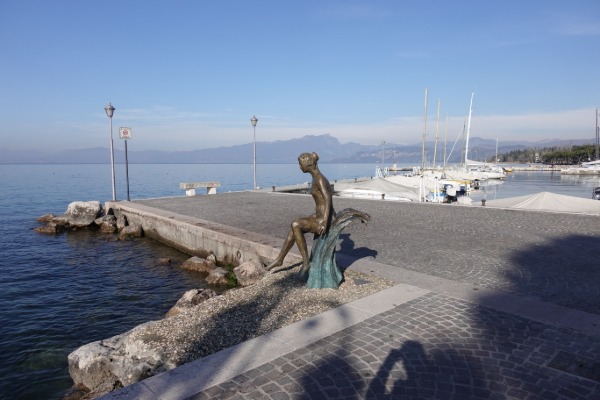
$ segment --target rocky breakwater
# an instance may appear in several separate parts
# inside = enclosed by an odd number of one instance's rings
[[[51,214],[47,214],[37,219],[38,222],[45,223],[45,225],[33,229],[39,233],[48,234],[58,234],[66,231],[70,231],[88,228],[93,229],[99,229],[104,233],[119,233],[119,238],[124,239],[130,237],[140,237],[144,235],[141,226],[130,225],[124,216],[117,218],[114,215],[105,213],[104,206],[98,201],[76,201],[69,204],[65,213],[58,216]]]
[[[126,333],[104,340],[94,342],[83,346],[71,353],[68,358],[69,370],[74,382],[74,390],[70,392],[69,398],[90,399],[109,392],[189,361],[189,357],[181,357],[185,352],[180,346],[174,346],[169,340],[181,341],[185,339],[174,339],[175,333],[158,333],[153,330],[156,321],[141,325]],[[260,262],[251,260],[236,267],[223,261],[219,262],[212,253],[205,258],[193,256],[181,264],[180,268],[206,274],[206,283],[215,289],[195,289],[187,291],[165,316],[170,319],[186,313],[203,302],[218,297],[228,289],[252,285],[268,274]],[[65,213],[61,215],[47,214],[40,217],[36,221],[45,224],[33,229],[42,234],[60,234],[88,229],[115,236],[118,241],[143,236],[142,226],[130,225],[124,214],[116,218],[110,210],[107,212],[99,201],[76,201],[69,204]],[[166,258],[158,260],[161,265],[170,265],[171,259]]]

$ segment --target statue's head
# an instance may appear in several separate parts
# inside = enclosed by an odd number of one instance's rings
[[[318,154],[314,152],[310,153],[303,153],[298,157],[298,161],[301,169],[303,172],[307,172],[310,167],[315,167],[317,166],[317,162],[319,158]]]

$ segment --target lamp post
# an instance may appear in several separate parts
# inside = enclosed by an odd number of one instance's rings
[[[384,169],[385,151],[385,141],[382,141],[382,170]]]
[[[256,176],[256,126],[258,120],[254,115],[251,120],[250,120],[253,127],[253,180],[253,187],[254,191],[257,187]]]
[[[110,121],[110,142],[111,164],[112,188],[112,200],[116,202],[116,193],[115,178],[114,155],[113,144],[112,123],[112,119],[115,109],[110,102],[104,109]]]

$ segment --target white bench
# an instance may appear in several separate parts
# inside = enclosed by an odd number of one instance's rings
[[[207,194],[217,194],[217,188],[220,187],[220,182],[188,182],[186,183],[180,183],[180,188],[186,190],[186,196],[196,196],[196,189],[201,188],[207,188]]]

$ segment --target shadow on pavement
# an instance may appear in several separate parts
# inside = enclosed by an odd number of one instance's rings
[[[340,236],[340,241],[338,244],[337,252],[343,254],[352,258],[352,261],[343,260],[338,260],[338,265],[342,270],[347,268],[355,261],[359,259],[366,258],[370,257],[375,259],[378,255],[378,251],[365,247],[356,248],[354,240],[351,237],[351,233],[341,233]]]
[[[516,398],[539,399],[581,399],[600,398],[600,374],[581,370],[585,364],[600,371],[600,351],[598,338],[567,327],[533,320],[441,294],[429,293],[344,330],[338,335],[320,340],[310,350],[316,362],[299,364],[302,399],[425,399],[434,398],[463,399]],[[580,235],[572,235],[514,252],[508,261],[506,268],[500,271],[504,292],[522,296],[523,300],[534,297],[550,303],[594,313],[599,311],[600,270],[594,256],[600,247],[600,238]],[[575,365],[561,365],[570,362]]]
[[[533,296],[547,302],[596,314],[600,314],[600,252],[600,237],[577,235],[570,235],[563,238],[555,239],[544,245],[532,246],[524,251],[515,252],[510,259],[512,267],[506,271],[506,277],[509,283],[509,291],[520,295]]]

